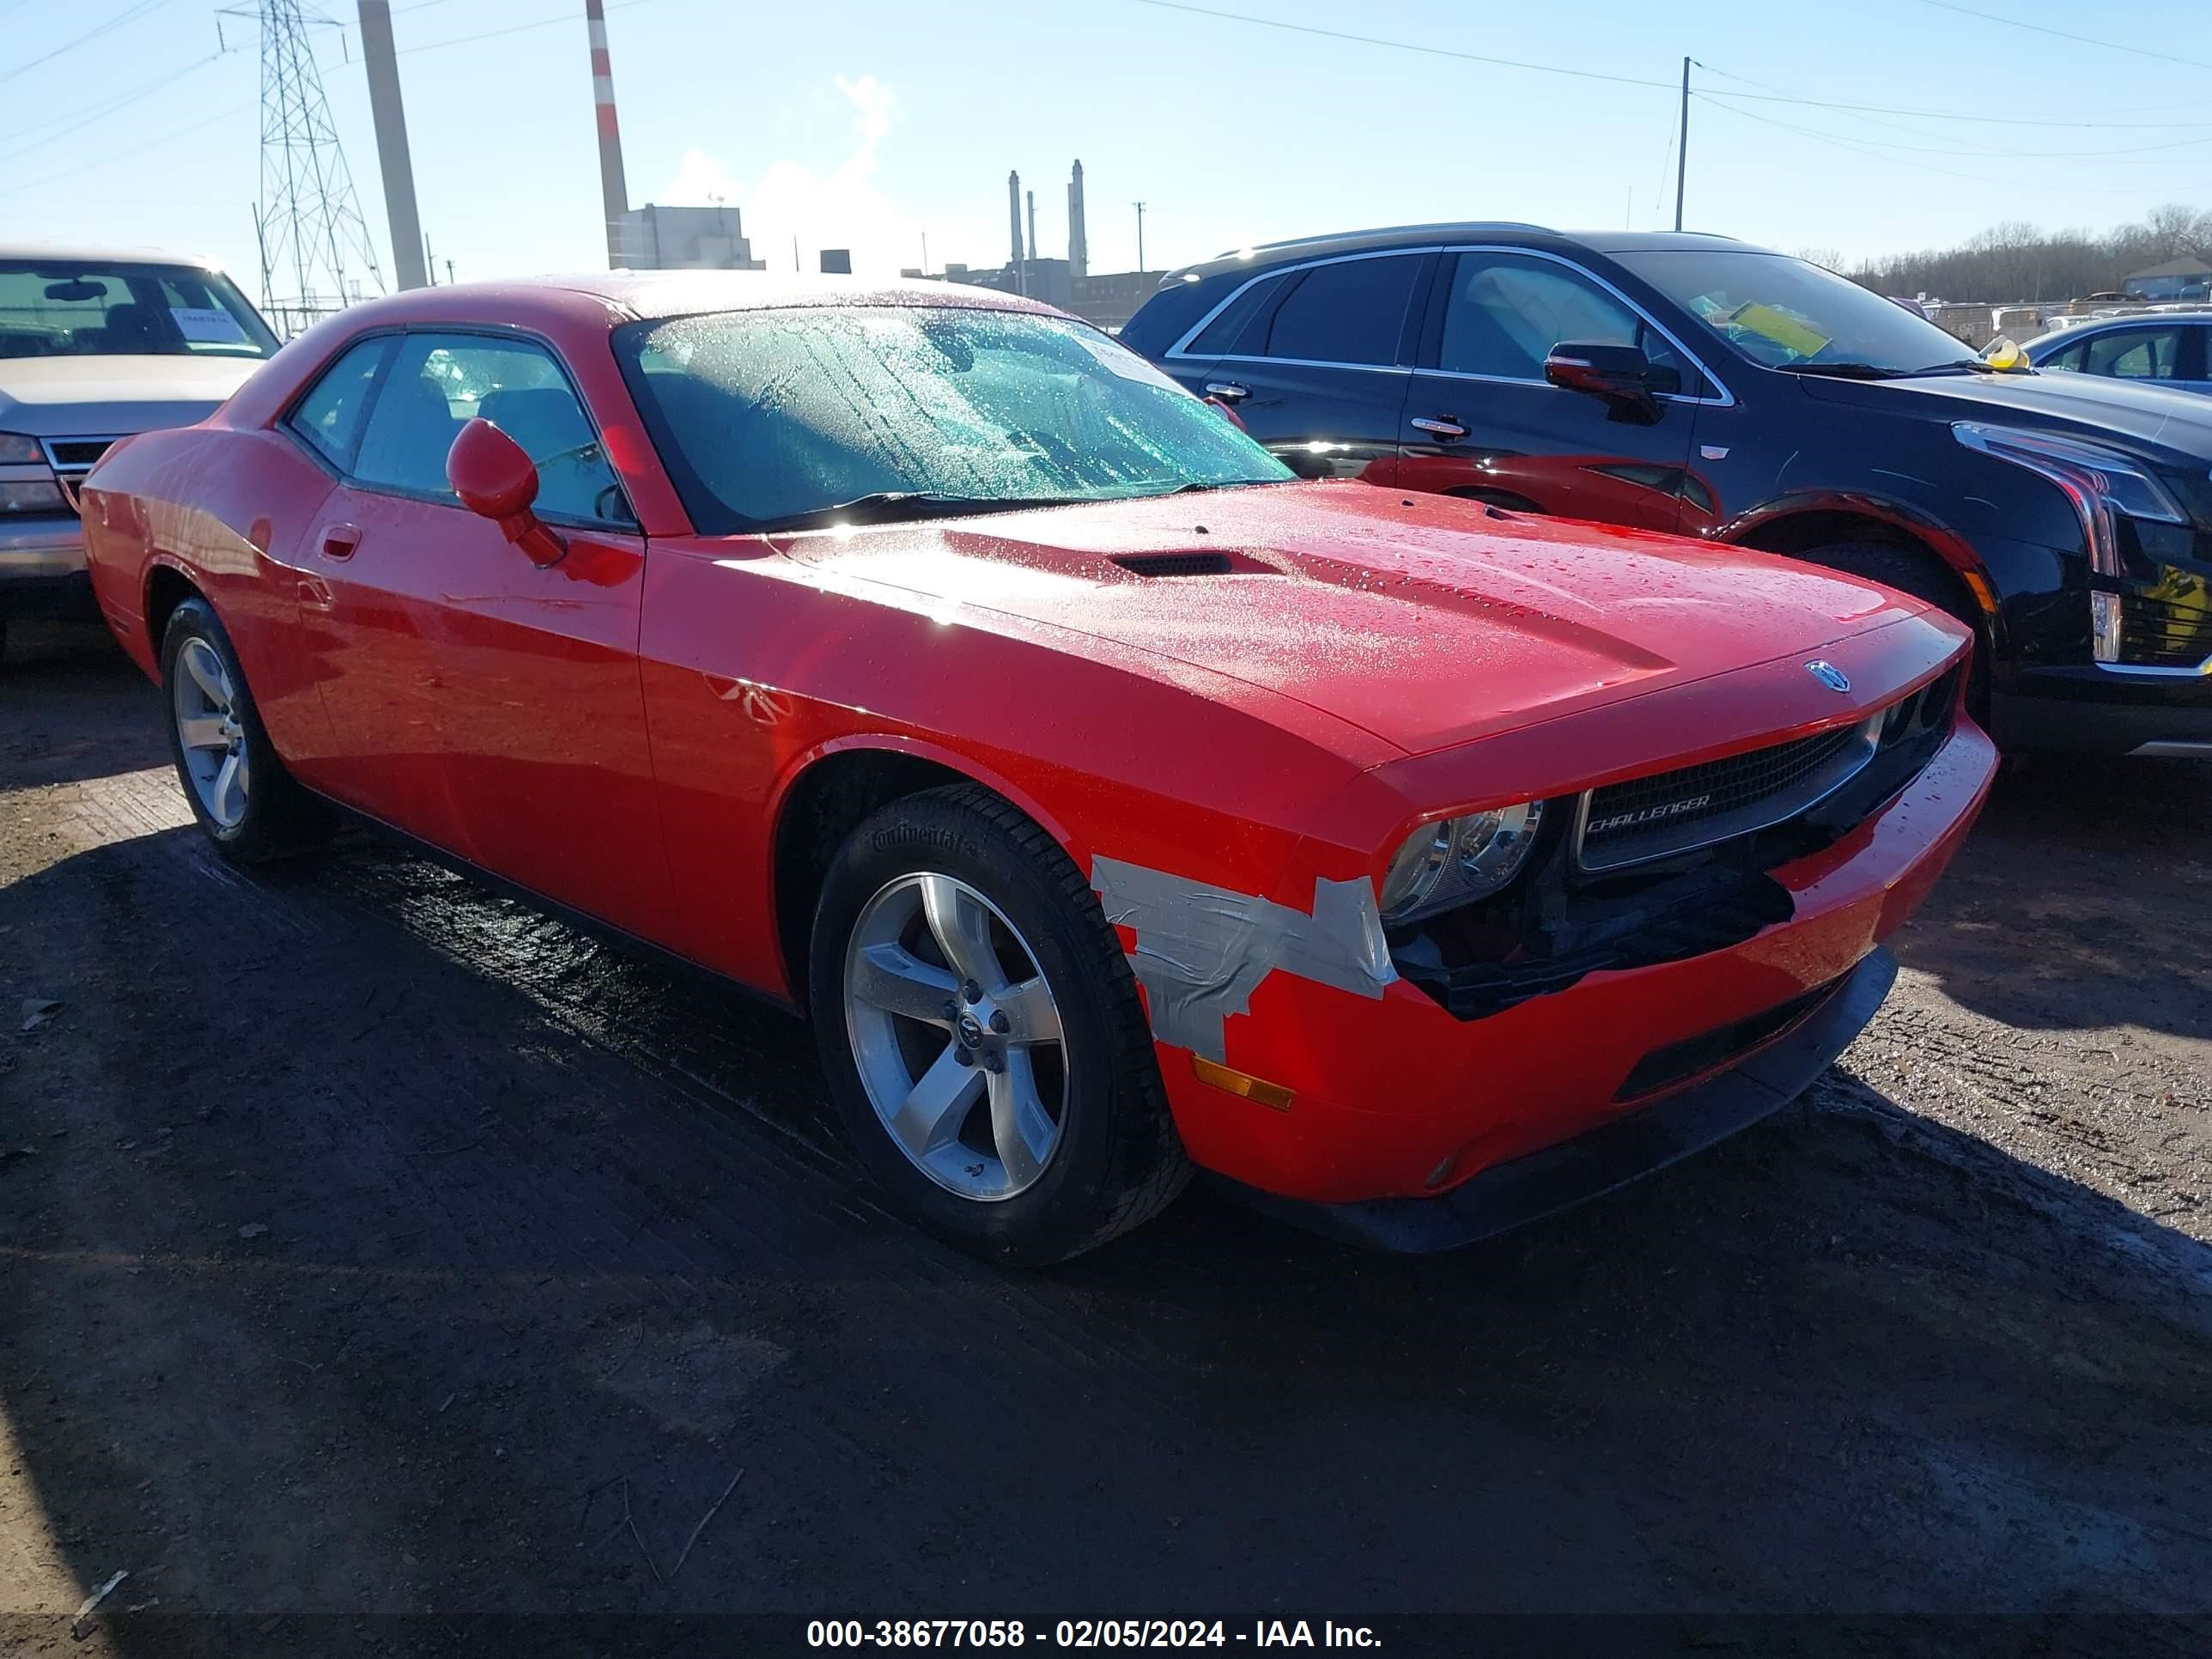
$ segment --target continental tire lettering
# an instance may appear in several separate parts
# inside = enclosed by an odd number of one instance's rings
[[[921,825],[896,824],[878,830],[870,839],[876,850],[886,851],[902,848],[923,847],[972,858],[981,856],[977,843],[947,830]]]

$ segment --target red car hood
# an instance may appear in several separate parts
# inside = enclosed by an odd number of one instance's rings
[[[1809,657],[1831,642],[1920,613],[1926,607],[1891,590],[1768,555],[1623,528],[1506,514],[1449,497],[1401,495],[1359,483],[1313,483],[1000,514],[955,523],[805,534],[785,544],[787,553],[849,577],[923,593],[970,611],[999,612],[1206,668],[1299,701],[1413,754],[1793,654]],[[1223,556],[1231,571],[1178,574],[1174,555]]]

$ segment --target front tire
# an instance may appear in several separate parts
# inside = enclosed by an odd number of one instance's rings
[[[266,735],[234,648],[210,605],[197,594],[178,604],[163,634],[160,666],[173,756],[183,792],[202,830],[228,860],[250,865],[302,853],[327,840],[334,826],[329,810],[292,780]]]
[[[872,1174],[920,1224],[963,1249],[1001,1262],[1040,1267],[1095,1247],[1156,1214],[1182,1190],[1190,1170],[1169,1113],[1137,991],[1118,940],[1074,862],[1036,825],[989,791],[964,784],[908,797],[883,808],[849,836],[826,876],[811,933],[809,999],[822,1060],[848,1134]]]

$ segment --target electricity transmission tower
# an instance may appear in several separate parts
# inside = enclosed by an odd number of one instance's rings
[[[385,286],[375,252],[325,100],[309,32],[332,21],[297,0],[259,0],[262,100],[260,191],[256,212],[264,307],[271,320],[287,336]]]

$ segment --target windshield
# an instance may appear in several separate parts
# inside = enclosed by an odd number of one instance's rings
[[[696,526],[704,533],[727,533],[805,522],[847,504],[905,505],[913,517],[1021,503],[1091,501],[1291,479],[1294,475],[1224,417],[1096,329],[1066,319],[983,309],[876,307],[827,307],[716,313],[631,325],[616,333],[617,356]]]
[[[216,272],[189,266],[96,264],[0,259],[0,359],[47,356],[203,356],[259,359],[273,355],[278,343],[266,325],[227,278]]]
[[[1700,320],[1737,354],[1760,366],[1792,371],[1849,364],[1898,374],[1972,360],[1971,349],[1939,327],[1840,276],[1793,257],[1737,250],[1636,251],[1615,254],[1618,262]]]

